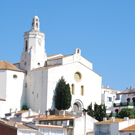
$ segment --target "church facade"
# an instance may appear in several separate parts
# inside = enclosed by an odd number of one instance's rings
[[[21,96],[24,97],[20,101],[20,106],[15,107],[10,105],[13,110],[16,108],[21,109],[22,104],[26,103],[29,108],[36,111],[40,110],[43,114],[46,110],[55,108],[54,97],[55,93],[55,89],[60,78],[63,76],[67,83],[71,84],[70,85],[72,97],[71,108],[70,106],[69,110],[79,111],[87,107],[91,102],[99,104],[101,103],[101,90],[102,78],[100,75],[93,71],[93,64],[81,56],[81,51],[79,48],[75,49],[74,54],[65,56],[61,54],[57,54],[48,56],[45,51],[45,34],[40,32],[40,26],[39,19],[36,15],[32,20],[32,27],[30,31],[24,33],[24,45],[22,54],[20,62],[14,64],[13,66],[16,66],[17,70],[14,71],[13,75],[17,75],[18,72],[22,74],[23,77],[21,78],[17,76],[16,80],[20,78],[19,83],[21,83],[18,88],[18,91],[20,91],[18,98]],[[7,94],[7,89],[4,85],[8,86],[8,81],[2,84],[0,91],[3,95],[3,93]],[[0,67],[0,77],[3,71],[8,72],[13,72],[13,70],[9,68],[2,70],[1,64]],[[8,97],[0,95],[0,99],[5,99],[6,101]],[[17,87],[14,83],[11,87]],[[7,78],[13,77],[12,75]],[[12,105],[12,99],[11,102]]]

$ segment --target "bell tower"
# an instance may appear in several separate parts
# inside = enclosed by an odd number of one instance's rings
[[[28,72],[33,69],[45,66],[45,61],[47,60],[47,56],[45,52],[45,34],[41,32],[40,31],[40,24],[38,16],[34,16],[33,20],[32,18],[31,30],[27,32],[24,33],[24,40],[23,51],[21,57],[20,68],[23,70]]]
[[[32,21],[32,29],[39,30],[39,18],[36,16],[35,15]]]

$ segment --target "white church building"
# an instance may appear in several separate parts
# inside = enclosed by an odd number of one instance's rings
[[[93,103],[101,104],[101,90],[102,78],[100,75],[93,71],[93,64],[83,57],[81,55],[81,50],[76,48],[74,54],[70,55],[66,55],[58,54],[47,56],[45,49],[45,34],[40,31],[40,26],[39,19],[36,15],[32,20],[32,27],[30,31],[24,33],[24,44],[23,51],[21,57],[20,62],[13,64],[6,61],[0,61],[0,117],[2,117],[4,113],[8,113],[10,109],[14,110],[16,109],[21,110],[22,105],[26,103],[28,107],[37,112],[40,108],[41,113],[44,113],[46,110],[55,108],[54,97],[57,84],[62,75],[68,84],[69,83],[71,88],[72,98],[71,106],[69,110],[73,110],[75,111],[82,110],[82,108],[86,108],[91,102]]]

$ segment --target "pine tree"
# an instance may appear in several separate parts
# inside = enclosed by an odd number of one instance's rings
[[[58,110],[62,110],[69,109],[71,105],[71,95],[70,88],[69,84],[66,84],[66,82],[62,76],[61,79],[60,79],[56,88],[55,95],[55,106]]]

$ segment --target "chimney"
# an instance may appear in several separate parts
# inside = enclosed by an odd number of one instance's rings
[[[30,108],[28,111],[28,116],[31,116],[32,114],[32,110]]]
[[[124,117],[124,121],[128,121],[129,119],[129,117]]]
[[[115,117],[112,117],[112,122],[115,122]]]
[[[39,108],[38,113],[40,113],[40,109]]]
[[[18,112],[16,107],[15,112],[16,114]]]
[[[107,121],[107,117],[103,117],[103,121]]]
[[[105,86],[108,88],[109,88],[109,85]]]
[[[10,108],[10,114],[12,112],[12,108]]]
[[[130,88],[131,89],[133,89],[131,85]]]
[[[17,122],[15,122],[14,125],[14,127],[17,127]]]
[[[48,117],[48,111],[46,111],[46,120]]]
[[[63,112],[63,117],[65,117],[65,109]]]

